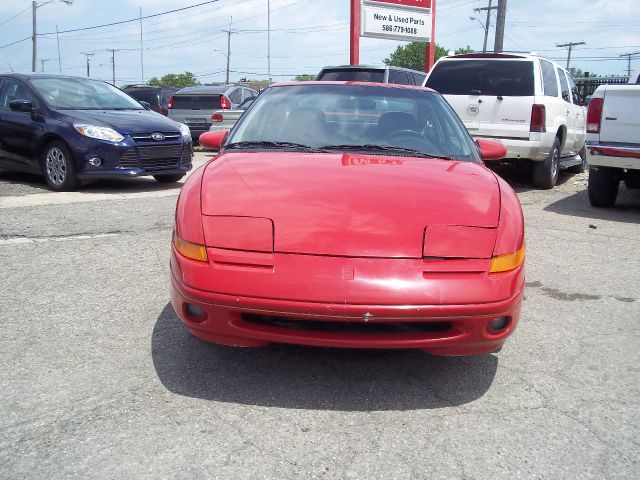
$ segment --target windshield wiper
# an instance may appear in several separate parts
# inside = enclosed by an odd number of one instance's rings
[[[335,150],[358,151],[375,151],[391,153],[407,154],[407,156],[445,159],[450,160],[458,160],[452,157],[434,154],[425,153],[414,149],[403,147],[392,146],[373,144],[345,144],[343,145],[330,145],[319,147],[323,150]]]
[[[321,150],[315,148],[307,145],[289,142],[269,141],[242,141],[236,142],[223,146],[225,150],[230,149],[259,149],[263,148],[272,149],[277,149],[281,148],[301,150],[311,152],[320,152]]]

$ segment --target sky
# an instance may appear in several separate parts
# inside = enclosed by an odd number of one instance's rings
[[[230,80],[235,82],[242,78],[267,79],[267,0],[220,0],[180,11],[142,20],[142,66],[139,15],[147,16],[202,3],[207,0],[74,0],[70,6],[62,0],[37,0],[37,71],[86,76],[86,53],[90,54],[90,77],[112,81],[111,49],[115,49],[115,68],[116,84],[142,83],[168,73],[194,72],[201,83],[225,81],[227,34],[222,30],[231,30]],[[640,0],[508,0],[504,44],[505,51],[535,52],[566,65],[567,50],[555,45],[582,41],[587,44],[573,48],[571,66],[601,75],[625,75],[628,61],[620,54],[640,52]],[[290,79],[299,74],[316,74],[323,66],[349,64],[349,0],[270,0],[271,22],[271,75],[274,81]],[[0,0],[0,71],[31,72],[32,0]],[[481,52],[484,33],[483,24],[469,17],[484,18],[484,13],[474,12],[474,8],[486,6],[489,0],[437,0],[435,41],[450,50],[468,46]],[[361,37],[360,63],[378,65],[403,42]],[[134,21],[113,26],[75,31],[68,31],[134,19]],[[640,68],[640,54],[632,62],[632,70]],[[489,32],[489,49],[493,48],[494,28]],[[56,27],[59,31],[60,57],[57,48]]]

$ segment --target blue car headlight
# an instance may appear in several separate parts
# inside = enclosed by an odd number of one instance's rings
[[[91,138],[113,142],[120,142],[124,140],[123,136],[112,128],[92,125],[82,124],[73,124],[73,125],[77,132],[83,135]]]
[[[190,130],[188,126],[184,124],[180,124],[180,129],[183,140],[183,141],[188,142],[192,140]]]

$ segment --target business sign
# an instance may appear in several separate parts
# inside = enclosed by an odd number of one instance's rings
[[[430,42],[432,33],[431,0],[379,0],[373,1],[363,0],[361,8],[361,36],[409,41],[417,41]]]
[[[403,6],[423,8],[430,9],[431,7],[431,0],[371,0],[371,3],[382,3],[399,5]]]

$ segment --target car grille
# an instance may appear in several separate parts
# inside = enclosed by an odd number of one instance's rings
[[[190,157],[188,148],[183,149],[182,144],[174,144],[172,145],[148,145],[129,148],[121,157],[118,163],[119,167],[127,168],[138,167],[145,169],[168,169],[177,167],[180,163],[190,163]]]
[[[338,334],[366,334],[377,335],[400,334],[431,334],[449,331],[452,327],[452,323],[443,321],[407,322],[395,321],[383,322],[377,321],[373,322],[335,321],[327,321],[315,319],[303,319],[248,313],[242,313],[241,319],[251,324],[297,330]]]
[[[131,138],[137,143],[160,143],[152,138],[152,133],[138,133],[136,134],[130,134]],[[178,140],[181,134],[174,132],[156,132],[161,133],[165,136],[165,139],[160,141],[170,142],[174,142]]]

